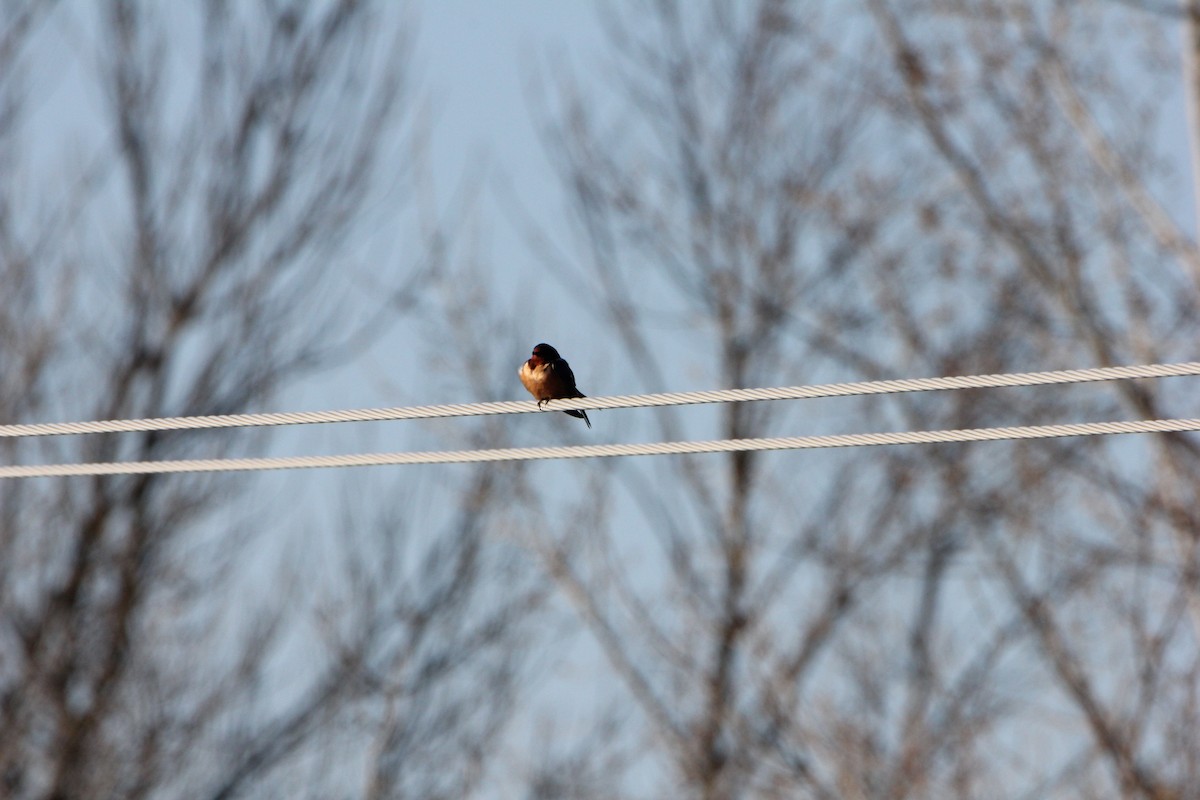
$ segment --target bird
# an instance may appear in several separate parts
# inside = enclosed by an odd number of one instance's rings
[[[567,361],[563,360],[555,348],[545,343],[539,343],[533,348],[531,357],[523,363],[518,372],[521,382],[537,401],[539,409],[544,402],[554,399],[582,398],[586,396],[577,389],[574,375]],[[583,419],[590,430],[591,424],[585,411],[572,409],[562,412],[574,417]]]

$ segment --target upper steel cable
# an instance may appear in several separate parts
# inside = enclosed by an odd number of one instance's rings
[[[1200,362],[1177,363],[1020,373],[886,380],[775,388],[737,389],[614,396],[549,401],[546,406],[555,410],[578,409],[607,409],[768,400],[806,399],[925,391],[1048,385],[1126,379],[1200,375]],[[146,419],[0,425],[0,438],[97,433],[161,431],[412,419],[526,413],[539,410],[533,401],[492,402],[303,412],[278,412]]]

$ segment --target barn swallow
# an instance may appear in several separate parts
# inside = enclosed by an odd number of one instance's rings
[[[520,368],[518,374],[524,386],[536,399],[540,408],[544,402],[554,399],[569,399],[586,397],[576,387],[575,378],[569,365],[551,345],[540,343],[533,348],[532,355]],[[590,430],[591,424],[584,410],[566,410],[562,412],[577,418],[582,418]]]

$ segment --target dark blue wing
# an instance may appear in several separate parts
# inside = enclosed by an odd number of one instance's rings
[[[562,359],[550,363],[550,371],[554,374],[555,380],[563,394],[574,393],[578,392],[576,385],[575,377],[567,361]]]

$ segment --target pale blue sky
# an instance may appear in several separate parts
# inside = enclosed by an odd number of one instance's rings
[[[536,341],[551,341],[573,362],[582,390],[599,396],[637,391],[614,348],[595,336],[598,320],[590,315],[588,298],[573,296],[534,256],[501,209],[506,197],[495,188],[505,182],[552,236],[568,239],[568,209],[537,132],[526,87],[534,73],[566,62],[586,81],[603,82],[602,34],[594,3],[577,0],[412,0],[412,13],[418,27],[415,67],[419,94],[428,100],[432,183],[440,212],[453,205],[456,189],[483,163],[488,169],[474,222],[479,230],[480,263],[494,267],[496,282],[508,293],[515,284],[533,285],[541,304],[517,322],[511,338],[519,345],[493,369],[502,393],[496,398],[451,394],[446,383],[410,381],[410,371],[424,352],[402,324],[382,342],[338,369],[314,376],[280,394],[269,410],[406,405],[498,399],[528,399],[516,377],[516,368]],[[257,479],[255,499],[231,512],[240,519],[247,505],[262,506],[264,518],[278,509],[292,519],[269,521],[287,533],[278,538],[286,546],[305,542],[304,533],[321,529],[320,515],[339,513],[342,487],[392,494],[402,484],[436,492],[439,471],[433,469],[385,468],[337,472],[328,470],[275,474]],[[460,422],[428,424],[402,422],[352,426],[336,425],[281,431],[273,452],[342,453],[415,449],[414,442],[430,442],[429,430],[446,430]],[[594,430],[557,425],[562,420],[528,415],[512,418],[511,429],[521,445],[545,436],[556,444],[584,440],[601,443],[641,438],[630,422],[642,418],[635,411],[593,414]],[[608,697],[585,665],[589,643],[581,636],[575,663],[559,671],[559,678],[580,702],[602,706]],[[837,418],[824,404],[807,403],[802,423],[792,433],[815,433],[831,423],[855,430],[876,429],[877,422]],[[1181,111],[1176,122],[1161,128],[1178,167],[1187,165]],[[538,466],[544,473],[567,477],[587,468],[610,468],[594,463]],[[45,100],[68,109],[83,100],[65,91]],[[1179,219],[1192,219],[1184,190],[1173,211]],[[538,708],[526,709],[520,723],[531,728],[541,723]],[[679,390],[717,388],[703,378],[673,387]],[[64,47],[78,45],[78,30],[59,31]],[[806,453],[787,462],[808,467],[821,462]],[[712,409],[680,409],[691,420],[703,419]],[[646,459],[635,463],[648,470],[663,463]],[[1030,370],[1072,365],[1031,363]],[[1181,170],[1181,188],[1188,188]],[[805,376],[807,382],[826,376]]]

